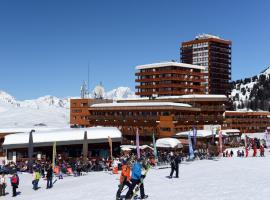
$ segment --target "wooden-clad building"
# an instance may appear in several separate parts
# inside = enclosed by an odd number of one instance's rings
[[[183,63],[173,62],[163,62],[161,63],[156,63],[144,65],[140,65],[136,67],[137,72],[136,73],[137,79],[135,80],[138,84],[136,87],[137,90],[136,95],[141,97],[164,96],[180,95],[191,94],[205,94],[205,86],[206,78],[205,80],[206,73],[204,73],[205,67]]]
[[[269,128],[270,126],[270,112],[262,111],[226,111],[225,114],[225,119],[223,127],[225,129],[238,129],[243,133],[252,133],[265,132],[268,126]]]
[[[225,104],[227,100],[226,96],[220,95],[184,95],[182,96],[158,97],[154,99],[145,98],[131,99],[126,99],[118,100],[112,103],[104,103],[88,104],[88,115],[83,115],[84,122],[80,124],[78,120],[81,117],[79,113],[73,111],[80,109],[76,106],[83,106],[83,103],[78,103],[78,99],[75,100],[77,103],[75,108],[72,100],[71,99],[71,127],[90,126],[114,126],[119,128],[123,134],[123,143],[129,143],[135,140],[135,134],[138,129],[141,139],[145,143],[151,143],[152,139],[152,134],[155,134],[157,138],[170,137],[181,131],[186,131],[192,129],[194,126],[199,129],[203,129],[204,125],[213,125],[222,124],[224,120],[223,115],[225,108]],[[84,103],[87,100],[83,99]],[[72,122],[77,122],[74,125]]]

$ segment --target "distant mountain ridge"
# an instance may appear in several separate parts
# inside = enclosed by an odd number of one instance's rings
[[[6,128],[21,127],[19,128],[28,127],[38,126],[57,127],[69,127],[69,120],[70,98],[79,98],[77,97],[73,97],[59,98],[54,96],[48,95],[35,99],[19,101],[14,97],[6,92],[0,90],[0,128]],[[136,97],[134,93],[130,88],[126,87],[119,87],[104,94],[104,98],[111,99],[120,99],[125,98]]]

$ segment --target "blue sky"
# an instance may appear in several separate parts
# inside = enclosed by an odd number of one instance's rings
[[[1,0],[0,5],[0,90],[5,90],[19,99],[30,99],[49,94],[61,97],[70,96],[78,96],[81,83],[87,79],[87,65],[90,64],[90,88],[102,81],[107,91],[120,86],[128,86],[134,90],[135,69],[136,65],[175,59],[179,59],[179,48],[182,41],[193,39],[198,33],[210,33],[233,41],[232,52],[232,76],[233,80],[254,75],[270,65],[270,29],[269,22],[270,16],[269,11],[270,5],[269,1],[242,1],[228,0],[224,1],[206,0],[202,1],[188,0],[171,0],[167,1],[149,0],[139,0],[133,1],[123,0],[107,1],[101,0],[77,1],[61,0],[53,1]]]

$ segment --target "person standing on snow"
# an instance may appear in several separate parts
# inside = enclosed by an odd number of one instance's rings
[[[52,182],[53,174],[53,170],[51,165],[50,165],[47,170],[46,179],[47,177],[47,188],[46,189],[52,188],[53,186]]]
[[[4,173],[2,173],[0,180],[0,196],[5,196],[6,181],[6,178]]]
[[[143,161],[140,157],[135,163],[132,168],[131,185],[126,195],[126,198],[127,200],[132,198],[135,186],[140,184],[140,199],[145,199],[149,196],[144,194],[144,186],[143,182],[142,182],[145,177],[145,175],[142,175],[142,165]]]
[[[41,177],[40,173],[36,168],[33,172],[33,179],[32,183],[33,185],[33,189],[36,190],[38,189],[38,185],[40,177]]]
[[[262,144],[260,147],[260,156],[263,157],[264,157],[264,146]]]
[[[176,172],[176,178],[179,178],[179,163],[181,163],[181,156],[178,154],[174,155],[171,157],[171,172],[169,178],[172,178],[174,171]]]
[[[125,185],[128,186],[129,189],[131,185],[130,178],[131,178],[130,175],[131,170],[129,165],[127,161],[125,159],[123,162],[122,170],[120,178],[120,183],[119,188],[116,195],[116,199],[121,199],[120,196],[123,189]]]
[[[249,151],[248,147],[245,148],[246,153],[246,157],[248,157]]]
[[[17,196],[16,188],[17,190],[19,183],[19,178],[17,174],[15,173],[14,173],[11,178],[11,183],[13,194],[12,196],[14,197]]]
[[[256,157],[257,155],[257,147],[255,143],[253,146],[253,151],[254,149],[253,153],[253,157]]]

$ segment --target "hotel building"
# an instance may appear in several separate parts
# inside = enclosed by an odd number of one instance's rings
[[[206,89],[206,93],[213,94],[219,94],[230,95],[230,88],[229,83],[231,79],[231,41],[225,40],[213,35],[205,34],[197,36],[194,40],[182,42],[181,49],[181,62],[186,63],[202,66],[206,67],[205,71],[208,75],[207,80],[205,85]]]

